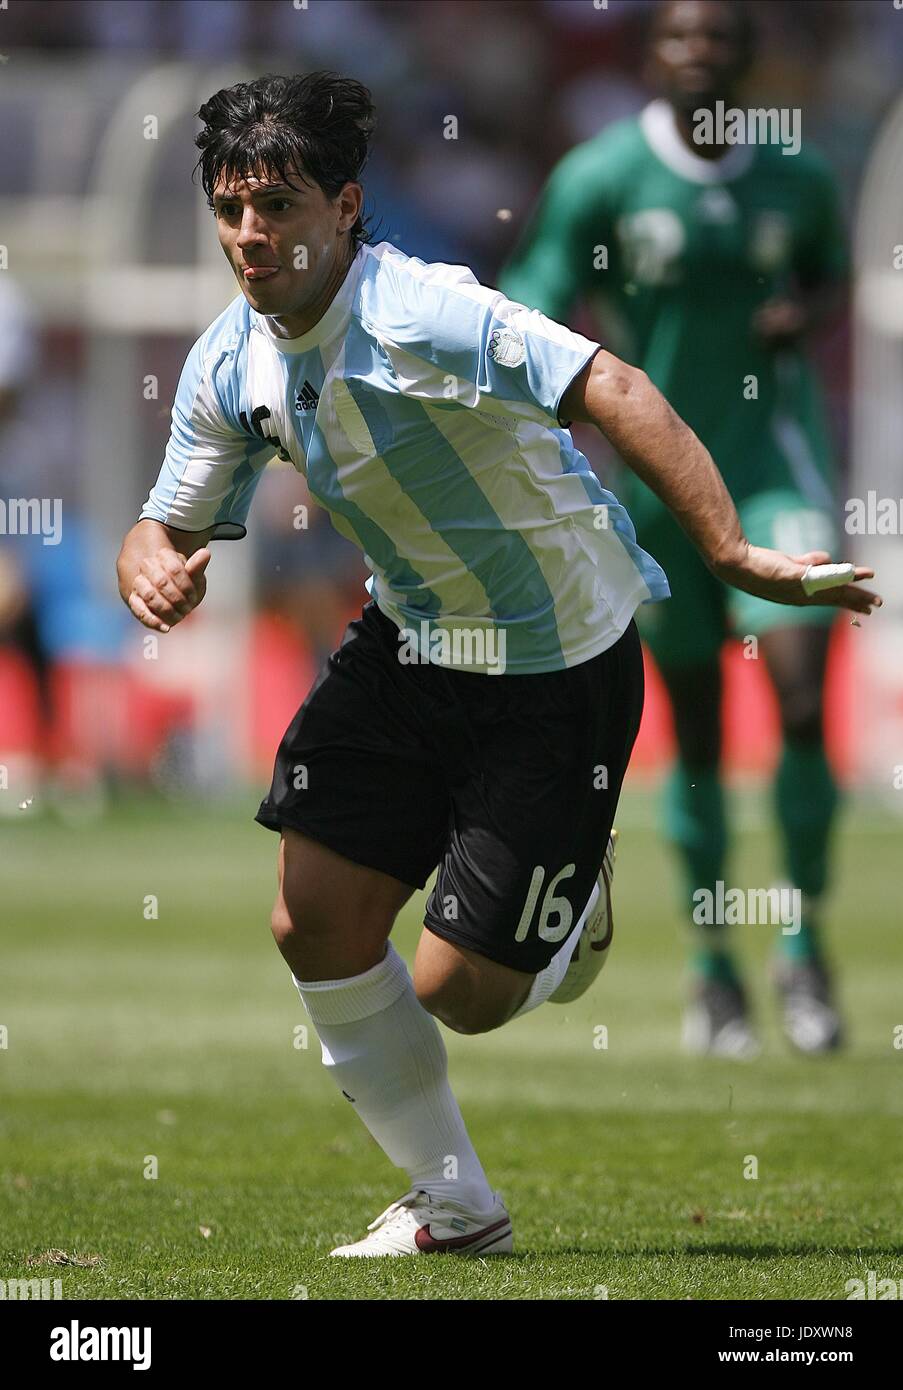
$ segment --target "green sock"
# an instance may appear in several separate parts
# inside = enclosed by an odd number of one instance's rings
[[[810,900],[823,894],[828,878],[828,855],[832,825],[840,794],[821,743],[798,743],[787,739],[774,782],[775,807],[783,839],[785,870],[792,885]],[[780,933],[779,940],[782,953],[794,960],[811,959],[819,955],[818,929],[812,909],[803,912],[801,930],[791,935]]]
[[[694,975],[699,976],[706,980],[735,985],[739,984],[739,976],[732,956],[725,942],[708,940],[705,944],[696,946],[690,953],[690,968]]]
[[[694,892],[706,888],[714,894],[717,880],[722,879],[726,854],[727,834],[723,792],[717,768],[691,769],[679,759],[667,781],[665,796],[665,829],[667,837],[677,849],[681,857],[684,881],[683,904],[692,933],[691,969],[705,978],[735,983],[737,975],[728,947],[725,927],[699,927],[693,923]]]
[[[819,959],[821,955],[820,937],[817,924],[811,914],[803,914],[799,933],[792,934],[780,933],[779,940],[781,954],[786,958],[793,961],[802,961]]]

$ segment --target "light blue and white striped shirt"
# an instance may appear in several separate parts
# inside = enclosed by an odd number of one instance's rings
[[[193,346],[181,375],[163,469],[140,515],[190,532],[215,527],[214,537],[240,538],[261,471],[275,451],[290,459],[339,532],[361,547],[372,576],[366,586],[384,614],[413,635],[413,647],[435,661],[471,671],[499,671],[498,664],[456,640],[462,629],[503,645],[505,671],[516,675],[545,672],[580,664],[616,643],[640,603],[669,597],[668,581],[657,563],[637,545],[632,521],[612,493],[604,489],[557,416],[563,393],[600,345],[482,285],[465,266],[425,263],[385,243],[361,246],[337,295],[314,329],[295,339],[277,337],[269,320],[239,295]]]

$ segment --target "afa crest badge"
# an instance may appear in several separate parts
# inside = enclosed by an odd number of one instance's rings
[[[491,333],[488,349],[488,355],[500,366],[514,368],[522,364],[526,356],[526,347],[523,339],[514,329],[496,329]]]

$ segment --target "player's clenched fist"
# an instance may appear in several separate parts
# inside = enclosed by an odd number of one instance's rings
[[[187,559],[174,549],[164,547],[140,560],[127,600],[130,610],[141,623],[154,630],[166,632],[190,613],[203,599],[206,592],[206,580],[204,572],[211,558],[211,551],[205,547],[196,551]]]

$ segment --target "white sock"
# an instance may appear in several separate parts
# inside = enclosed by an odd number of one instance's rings
[[[356,977],[333,981],[303,982],[292,976],[321,1042],[322,1061],[391,1162],[408,1172],[411,1187],[461,1203],[474,1213],[488,1212],[494,1206],[494,1195],[465,1128],[462,1116],[447,1079],[447,1053],[435,1019],[419,1004],[405,963],[389,941],[383,961]]]
[[[524,1002],[512,1016],[509,1022],[533,1010],[546,1001],[559,985],[568,967],[588,916],[594,909],[598,900],[600,889],[597,881],[586,907],[578,923],[547,967],[535,975],[531,988]]]

